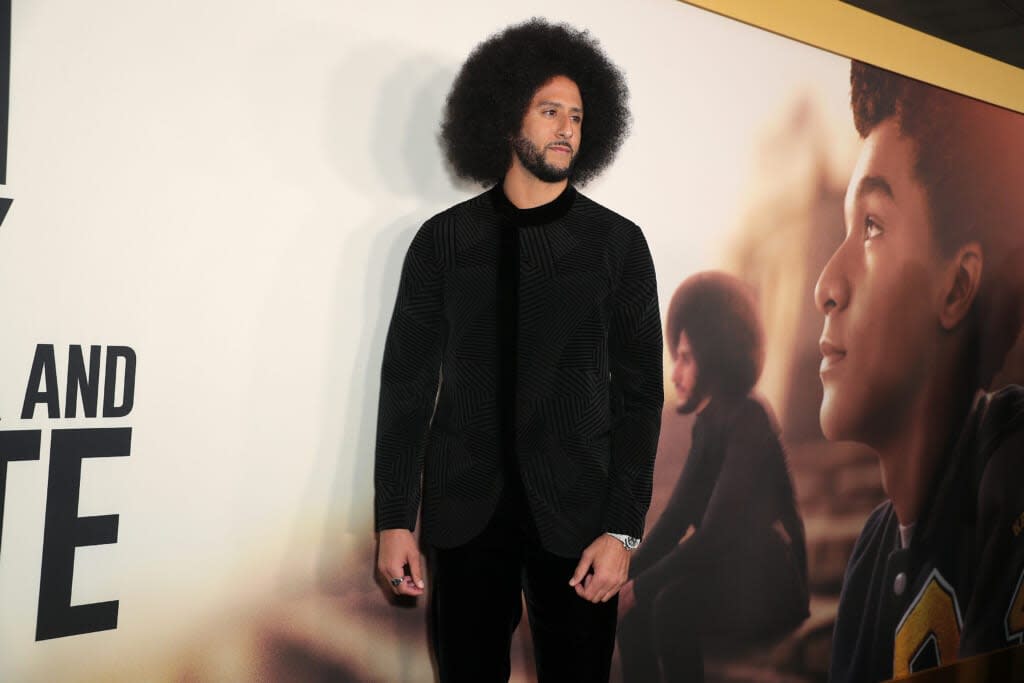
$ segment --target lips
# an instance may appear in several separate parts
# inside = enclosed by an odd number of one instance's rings
[[[840,363],[845,359],[846,354],[846,350],[840,347],[830,340],[822,338],[819,343],[820,350],[823,357],[819,369],[819,374],[823,375],[834,369]]]
[[[548,146],[548,149],[550,149],[561,152],[566,153],[571,155],[573,152],[572,146],[562,143],[556,143]]]

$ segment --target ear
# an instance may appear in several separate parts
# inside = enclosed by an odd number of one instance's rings
[[[943,298],[940,310],[940,322],[944,329],[952,330],[966,317],[978,292],[984,264],[982,250],[978,242],[970,242],[960,247],[945,269],[943,280]]]

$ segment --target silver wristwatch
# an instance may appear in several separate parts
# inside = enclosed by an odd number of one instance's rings
[[[609,532],[605,532],[609,535],[620,541],[626,549],[631,551],[636,549],[640,543],[640,539],[628,535]]]

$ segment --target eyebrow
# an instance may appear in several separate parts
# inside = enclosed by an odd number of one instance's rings
[[[891,186],[885,178],[880,176],[865,176],[859,181],[856,191],[856,197],[859,199],[867,195],[876,192],[880,192],[895,201],[895,197]]]
[[[564,108],[563,104],[559,102],[545,100],[538,103],[537,104],[538,107],[543,106],[553,106],[557,108]],[[581,113],[583,112],[582,108],[578,107],[570,107],[569,111]]]

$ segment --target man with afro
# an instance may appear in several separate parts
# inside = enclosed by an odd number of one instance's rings
[[[853,121],[864,142],[844,200],[847,234],[820,274],[814,295],[823,316],[820,423],[827,439],[860,441],[876,450],[888,499],[871,514],[854,548],[844,578],[833,639],[830,679],[836,683],[883,681],[1020,643],[1024,632],[1024,389],[997,375],[1021,329],[1024,238],[1024,128],[1023,116],[856,61],[851,70]]]
[[[510,675],[509,647],[525,595],[539,681],[607,681],[615,639],[617,594],[627,577],[631,550],[638,544],[650,498],[663,395],[661,332],[654,267],[644,236],[635,224],[587,198],[576,189],[611,163],[628,130],[627,89],[622,75],[587,32],[534,19],[499,32],[476,47],[457,76],[447,100],[440,138],[454,173],[491,188],[429,219],[416,234],[406,256],[384,352],[375,467],[376,527],[379,533],[378,571],[397,595],[418,596],[426,590],[414,534],[422,494],[422,537],[430,562],[430,634],[441,681],[506,681]]]
[[[696,414],[689,454],[667,505],[631,564],[630,579],[620,594],[619,642],[624,679],[629,682],[697,682],[704,681],[702,641],[709,639],[743,646],[776,638],[800,624],[808,614],[807,566],[804,527],[797,508],[785,453],[774,422],[762,401],[751,394],[764,364],[763,331],[754,299],[743,282],[722,272],[710,271],[689,276],[672,295],[666,322],[666,342],[673,360],[672,382],[676,389],[679,414]]]

